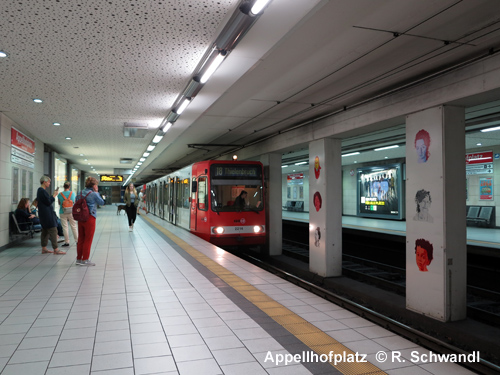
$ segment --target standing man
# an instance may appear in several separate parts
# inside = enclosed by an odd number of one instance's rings
[[[64,236],[65,242],[61,247],[66,247],[70,246],[69,240],[68,223],[71,227],[73,234],[74,239],[76,244],[78,241],[78,234],[76,221],[74,219],[72,214],[72,210],[75,200],[75,193],[69,190],[70,188],[70,182],[65,182],[63,186],[65,190],[58,195],[59,207],[60,205],[59,213],[60,218]]]
[[[58,249],[57,240],[57,217],[52,206],[58,193],[59,189],[57,187],[52,196],[45,190],[50,187],[51,181],[50,177],[45,175],[40,178],[41,186],[38,188],[37,193],[38,206],[40,223],[42,227],[41,240],[42,254],[48,253],[65,254],[65,252]],[[49,237],[52,245],[53,251],[47,249]]]

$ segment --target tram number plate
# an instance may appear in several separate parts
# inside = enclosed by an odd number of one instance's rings
[[[236,232],[240,232],[244,231],[244,227],[234,227],[234,229]]]

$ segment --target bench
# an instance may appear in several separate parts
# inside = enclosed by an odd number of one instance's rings
[[[287,201],[285,206],[283,206],[283,210],[289,211],[302,212],[304,211],[304,202],[302,201]]]
[[[467,225],[477,226],[495,227],[495,206],[469,206],[467,209],[467,217],[466,215]]]
[[[20,223],[18,222],[14,212],[10,212],[10,234],[11,238],[16,237],[14,236],[19,236],[23,237],[28,236],[31,238],[35,237],[34,236],[34,232],[33,223],[31,222],[22,222]],[[20,226],[21,225],[27,225],[27,229],[22,230]]]

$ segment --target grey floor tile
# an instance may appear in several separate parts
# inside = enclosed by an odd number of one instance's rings
[[[54,353],[50,362],[49,367],[57,367],[70,366],[77,365],[90,364],[92,359],[92,350],[77,350],[79,351]]]
[[[195,345],[188,347],[182,347],[172,348],[172,353],[176,363],[187,361],[204,359],[208,359],[212,358],[212,354],[209,349],[206,345]]]
[[[214,359],[207,359],[205,360],[192,361],[186,362],[182,362],[178,364],[179,374],[182,375],[200,375],[200,369],[203,369],[203,375],[222,375],[223,373],[221,369]]]
[[[103,355],[95,355],[92,359],[92,372],[97,371],[117,369],[132,367],[133,363],[132,358],[132,352],[128,353],[124,353]]]
[[[94,346],[94,355],[118,354],[119,353],[127,353],[132,351],[132,345],[130,340],[121,340],[119,341],[114,341],[96,342]]]
[[[134,375],[134,370],[133,366],[128,368],[123,368],[111,370],[96,371],[92,371],[90,375]]]
[[[167,342],[166,335],[162,332],[151,332],[149,333],[148,333],[131,334],[132,344],[135,345],[145,344],[150,343]]]
[[[131,336],[130,330],[126,329],[121,329],[123,330],[105,331],[98,331],[96,335],[96,342],[117,341],[125,340],[129,340]]]
[[[79,338],[81,339],[60,340],[57,345],[55,352],[57,353],[64,352],[70,352],[82,350],[90,350],[94,348],[94,338]]]
[[[62,367],[49,367],[45,375],[88,375],[90,372],[90,364],[87,364],[83,365],[68,366]]]
[[[50,347],[48,348],[30,349],[22,350],[18,350],[13,354],[8,363],[11,364],[17,364],[33,362],[37,362],[46,361],[50,360],[52,355],[54,351],[54,348]]]
[[[169,345],[173,348],[178,347],[183,347],[195,345],[204,345],[205,343],[203,339],[200,335],[201,334],[188,334],[184,335],[169,335],[168,337],[168,341]]]
[[[212,353],[218,363],[222,366],[232,364],[251,362],[255,362],[256,360],[254,356],[245,348],[233,348],[235,349],[214,350]]]
[[[256,362],[250,363],[244,363],[236,364],[221,366],[223,371],[224,371],[224,375],[261,375],[268,374],[260,364]]]
[[[91,328],[83,328],[65,329],[62,331],[60,339],[63,340],[75,339],[86,338],[91,338],[95,337],[96,331],[97,330],[93,327],[89,327]]]
[[[6,365],[2,372],[2,375],[19,375],[23,374],[36,375],[44,375],[46,371],[49,361],[44,361],[42,362],[36,362],[20,364]]]
[[[168,343],[150,343],[152,344],[133,345],[133,355],[134,359],[143,358],[155,357],[168,356],[172,354]]]
[[[176,365],[172,357],[173,356],[162,356],[160,357],[142,358],[134,360],[135,374],[138,375],[153,374],[155,373],[177,371]]]

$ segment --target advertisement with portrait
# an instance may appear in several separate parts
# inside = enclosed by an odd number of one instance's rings
[[[401,198],[402,174],[401,164],[386,165],[357,168],[357,215],[365,217],[374,217],[383,218],[402,219]]]

